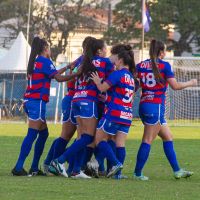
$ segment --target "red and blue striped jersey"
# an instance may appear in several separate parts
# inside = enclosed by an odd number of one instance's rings
[[[143,61],[136,66],[137,68],[138,77],[140,80],[140,85],[142,89],[142,93],[140,103],[147,102],[151,103],[160,104],[165,103],[166,94],[165,96],[165,94],[168,86],[167,79],[169,78],[173,78],[174,76],[174,74],[171,65],[167,62],[164,61],[160,59],[158,59],[158,68],[163,79],[160,82],[156,81],[155,77],[152,70],[151,64],[151,60],[149,59],[144,61]]]
[[[24,95],[24,99],[27,100],[31,99],[33,100],[38,99],[48,102],[49,100],[50,87],[51,79],[58,73],[54,65],[51,60],[42,56],[38,56],[35,61],[34,66],[34,70],[32,74],[28,78],[28,83],[25,94]]]
[[[106,80],[106,84],[107,83],[112,87],[108,90],[107,94],[108,94],[106,102],[107,107],[105,108],[105,112],[104,117],[112,121],[120,124],[124,124],[130,126],[132,121],[133,116],[132,112],[133,101],[134,91],[135,85],[133,75],[125,68],[123,68],[123,69],[112,72]]]
[[[73,101],[82,100],[98,101],[98,95],[100,92],[94,82],[88,78],[86,78],[82,77],[78,79],[76,83],[76,90],[73,99]],[[99,77],[103,80],[105,80],[108,76],[114,69],[114,66],[109,59],[110,58],[98,57],[100,56],[95,56],[93,59],[93,63],[97,70]]]
[[[74,79],[67,82],[67,91],[66,96],[69,96],[73,97],[75,93],[75,91],[76,79]],[[74,70],[77,68],[77,70],[82,62],[83,58],[83,56],[79,56],[81,57],[77,58],[75,63]]]

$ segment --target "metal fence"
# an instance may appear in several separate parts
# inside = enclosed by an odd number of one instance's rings
[[[173,91],[170,87],[167,91],[166,106],[166,116],[170,123],[174,125],[200,125],[200,62],[200,58],[176,57],[166,59],[173,67],[174,72],[176,77],[178,81],[186,81],[192,78],[198,78],[198,86],[189,88],[179,91]],[[2,121],[6,120],[11,121],[15,120],[20,121],[26,121],[26,116],[23,110],[23,95],[27,84],[26,75],[23,73],[14,73],[12,74],[0,73],[0,120]],[[50,96],[50,100],[47,106],[47,120],[55,122],[59,122],[61,118],[61,103],[66,91],[66,83],[58,83],[53,80],[51,84]],[[134,99],[133,113],[135,118],[139,119],[138,110],[140,98],[140,91],[138,91]]]

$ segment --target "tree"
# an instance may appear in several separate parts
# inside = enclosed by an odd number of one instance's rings
[[[51,0],[49,6],[42,5],[37,3],[37,1],[34,2],[31,8],[30,31],[30,42],[36,34],[42,35],[47,39],[51,46],[52,54],[52,58],[55,59],[57,55],[61,53],[65,53],[67,44],[67,40],[70,32],[72,32],[75,28],[79,26],[84,19],[84,16],[81,16],[81,9],[83,5],[84,0]],[[21,31],[26,34],[27,25],[28,9],[28,0],[0,0],[0,22],[10,19],[8,23],[1,23],[0,26],[5,28],[10,31],[11,35],[15,37]],[[8,11],[12,10],[12,12]]]
[[[200,18],[200,13],[198,9],[200,5],[200,1],[192,0],[191,1],[185,0],[164,0],[152,1],[148,1],[149,4],[152,20],[151,28],[149,32],[145,34],[145,40],[149,40],[153,38],[158,38],[162,40],[167,43],[169,48],[174,50],[176,56],[181,55],[185,51],[192,52],[191,44],[199,46],[200,42],[200,28],[198,25]],[[139,29],[139,24],[141,24],[141,0],[134,0],[134,4],[132,0],[122,0],[116,7],[114,11],[114,17],[113,26],[105,34],[105,38],[114,42],[127,41],[134,38],[141,38],[141,29]],[[172,25],[174,26],[174,30],[176,33],[176,38],[169,37],[169,33],[172,29]]]

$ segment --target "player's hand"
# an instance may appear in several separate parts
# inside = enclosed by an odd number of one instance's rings
[[[191,79],[190,81],[192,86],[197,86],[198,82],[197,83],[197,79]]]
[[[82,66],[80,66],[77,71],[76,73],[78,76],[82,74]]]
[[[91,78],[94,82],[96,84],[100,84],[101,82],[101,80],[97,72],[93,72],[92,74],[91,72]]]

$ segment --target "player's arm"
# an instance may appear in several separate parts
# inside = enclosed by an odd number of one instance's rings
[[[173,70],[171,66],[168,62],[166,62],[164,71],[165,75],[165,77],[170,86],[173,90],[181,90],[185,88],[190,87],[197,85],[197,79],[191,79],[190,81],[184,82],[178,82],[175,77]]]
[[[188,87],[196,86],[197,84],[197,79],[191,79],[190,81],[184,82],[176,82],[178,81],[174,78],[168,78],[167,81],[172,89],[175,90],[181,90]]]
[[[58,70],[59,75],[60,74],[62,74],[68,69],[73,69],[75,64],[76,60],[74,61],[68,65]]]
[[[99,76],[97,72],[93,72],[91,75],[91,79],[93,80],[97,87],[101,92],[106,92],[111,86],[106,82],[104,80],[103,84],[102,81]]]
[[[63,82],[71,80],[80,75],[81,71],[81,70],[76,71],[78,72],[68,75],[62,75],[58,73],[54,76],[55,80],[59,82]]]

